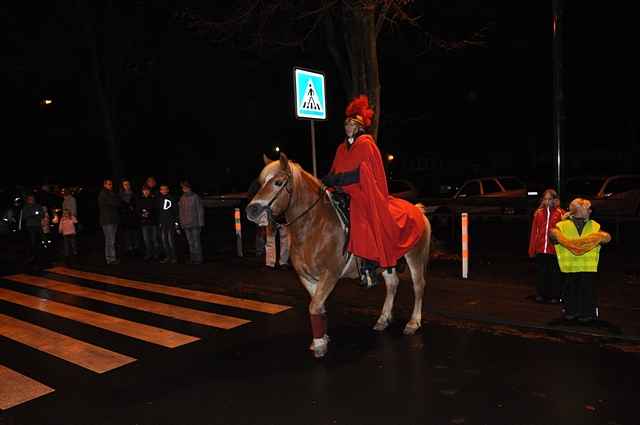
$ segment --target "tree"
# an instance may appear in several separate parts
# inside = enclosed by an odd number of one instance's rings
[[[73,6],[80,30],[86,43],[85,47],[88,52],[96,105],[100,118],[113,178],[119,180],[125,176],[125,163],[121,154],[121,143],[124,131],[120,107],[123,102],[122,97],[131,82],[146,75],[153,65],[153,58],[156,54],[154,44],[150,42],[148,31],[156,22],[167,18],[163,8],[158,6],[160,13],[142,2],[127,4],[118,3],[112,0],[93,5],[77,0]]]
[[[401,25],[417,26],[418,18],[411,11],[412,0],[322,0],[299,2],[280,0],[251,1],[247,0],[235,9],[228,11],[219,21],[211,18],[213,12],[204,10],[183,9],[176,13],[176,17],[192,29],[208,37],[215,42],[234,43],[243,48],[262,51],[266,48],[294,47],[304,49],[313,39],[320,37],[326,46],[339,73],[342,87],[347,98],[352,98],[360,94],[367,94],[376,114],[370,130],[376,140],[381,116],[381,87],[378,58],[378,38],[384,27],[392,28]],[[452,42],[436,36],[429,32],[422,32],[424,43],[427,48],[458,49],[474,45],[483,45],[484,29],[472,34],[469,38]]]

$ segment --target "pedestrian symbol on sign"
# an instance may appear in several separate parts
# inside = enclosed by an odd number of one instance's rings
[[[315,91],[313,83],[311,80],[308,80],[307,87],[303,99],[302,105],[302,109],[310,110],[315,111],[322,111],[322,106]]]
[[[325,90],[324,73],[298,68],[294,68],[294,93],[296,118],[315,120],[327,120],[326,94]]]

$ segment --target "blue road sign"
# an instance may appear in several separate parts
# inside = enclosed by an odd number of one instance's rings
[[[325,84],[325,78],[323,73],[299,68],[294,68],[295,107],[296,114],[296,118],[318,120],[326,120],[327,116],[326,107]]]

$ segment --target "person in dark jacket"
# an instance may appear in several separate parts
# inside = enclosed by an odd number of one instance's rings
[[[35,197],[31,194],[26,196],[25,203],[22,212],[23,227],[26,231],[29,239],[30,255],[29,262],[36,262],[39,258],[40,248],[42,241],[42,221],[45,215],[45,209],[39,204],[35,202]]]
[[[113,181],[107,178],[103,183],[103,188],[98,197],[99,214],[100,224],[103,230],[105,238],[105,257],[107,264],[118,264],[119,262],[116,256],[116,250],[115,245],[117,230],[120,219],[119,206],[120,208],[120,198],[113,191]]]
[[[122,239],[122,243],[127,254],[134,255],[138,247],[138,223],[135,205],[135,195],[131,188],[131,182],[127,179],[123,179],[121,185],[121,190],[118,194],[121,200],[120,211],[121,217],[120,226]]]
[[[179,215],[179,209],[177,200],[170,194],[170,190],[168,184],[162,184],[160,187],[160,195],[157,199],[156,203],[156,207],[158,215],[158,222],[160,235],[164,256],[160,263],[165,263],[170,262],[174,264],[177,263],[177,259],[175,245],[175,228]]]
[[[194,264],[201,264],[203,260],[201,238],[200,233],[205,224],[204,217],[204,208],[200,197],[192,191],[191,185],[187,180],[180,183],[183,193],[179,202],[179,212],[180,224],[183,229],[188,242],[190,257],[189,263]]]
[[[156,200],[149,187],[145,185],[142,189],[142,196],[136,201],[136,210],[141,229],[143,239],[145,246],[145,253],[144,260],[147,261],[152,259],[157,260],[159,256],[160,246],[158,234],[157,217],[156,205],[155,204]]]
[[[155,197],[159,196],[159,193],[157,185],[157,181],[155,177],[151,176],[149,176],[145,181],[145,186],[149,187],[152,196]]]

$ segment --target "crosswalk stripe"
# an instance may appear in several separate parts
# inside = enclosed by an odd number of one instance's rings
[[[240,308],[270,314],[276,314],[291,308],[290,306],[276,304],[244,299],[212,293],[169,286],[151,283],[88,272],[81,271],[59,266],[47,270],[53,273],[96,281],[113,285],[142,290],[174,296],[199,301]]]
[[[0,335],[82,367],[98,373],[102,373],[130,363],[137,359],[105,349],[47,329],[4,315],[0,313]]]
[[[199,340],[199,338],[127,320],[53,301],[5,289],[0,288],[0,299],[9,302],[83,323],[137,339],[166,347],[173,348]]]
[[[0,364],[0,410],[5,410],[15,406],[53,392],[53,389],[41,383],[8,368]]]
[[[2,277],[4,279],[78,296],[105,302],[130,308],[207,326],[224,329],[231,329],[251,322],[249,320],[182,307],[106,291],[89,288],[41,277],[21,274]]]

